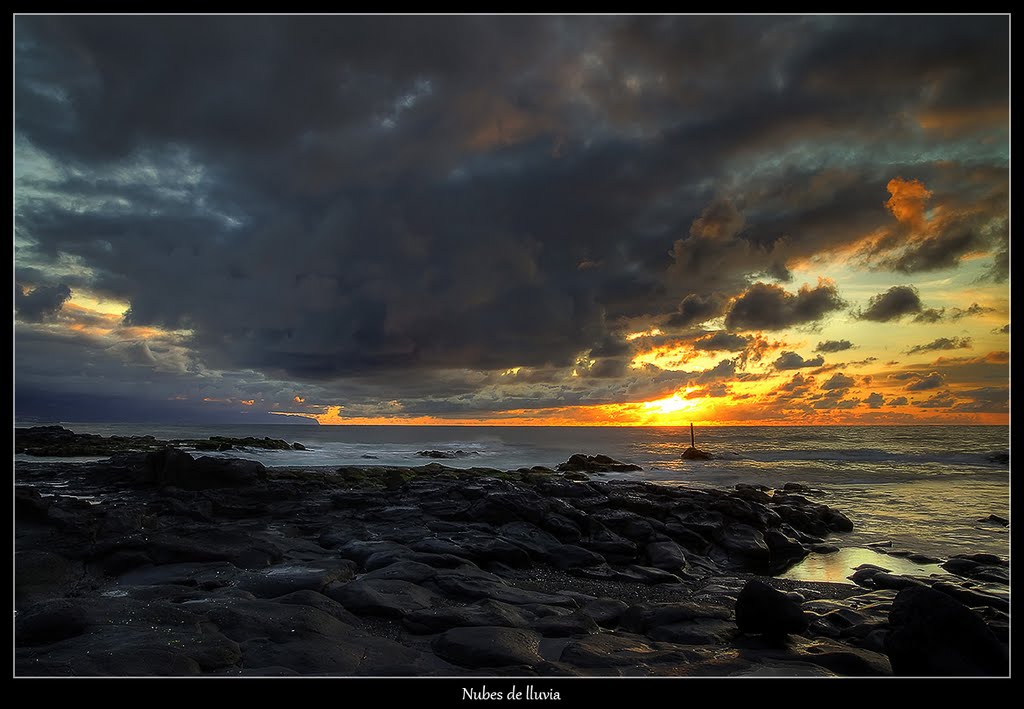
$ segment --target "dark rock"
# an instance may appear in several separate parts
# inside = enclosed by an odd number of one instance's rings
[[[419,584],[426,580],[434,577],[439,572],[435,568],[425,564],[409,560],[399,560],[387,566],[376,569],[363,574],[360,578],[367,581],[376,579],[405,581],[415,584]]]
[[[950,559],[961,559],[973,562],[984,565],[1009,566],[1009,562],[994,554],[982,553],[969,554],[955,555]]]
[[[616,578],[647,584],[660,584],[664,583],[679,584],[684,580],[679,576],[670,572],[652,567],[637,565],[628,565],[621,570],[616,576]]]
[[[661,625],[651,629],[648,635],[655,640],[687,645],[719,645],[728,643],[735,637],[738,631],[734,622],[730,620],[720,620],[708,618],[698,618],[688,621]]]
[[[298,442],[294,442],[291,447],[295,450],[307,450],[307,448],[302,444]]]
[[[705,554],[711,546],[711,542],[700,533],[678,522],[670,521],[665,525],[665,533],[683,548],[689,550],[694,551],[699,554]]]
[[[711,459],[714,457],[710,452],[704,451],[693,446],[690,446],[681,454],[681,458],[685,460],[706,460]]]
[[[337,602],[322,593],[310,590],[300,590],[274,598],[274,603],[308,606],[326,614],[339,621],[353,627],[359,627],[361,623],[360,619]]]
[[[495,525],[501,525],[512,522],[523,520],[536,523],[542,519],[545,506],[537,494],[529,494],[524,491],[510,491],[493,493],[472,503],[467,513],[470,519]]]
[[[650,566],[668,571],[677,571],[687,566],[685,553],[679,545],[672,541],[662,541],[648,544],[646,548],[647,559]]]
[[[370,557],[378,553],[385,552],[396,554],[408,553],[411,549],[405,545],[389,541],[377,541],[349,540],[338,546],[337,551],[342,557],[350,559],[363,566]],[[323,546],[323,536],[321,536],[321,542]]]
[[[1005,584],[1009,584],[1009,572],[1007,562],[994,555],[989,554],[955,555],[940,566],[955,575],[982,581],[986,581]]]
[[[460,548],[460,552],[456,554],[479,564],[498,562],[519,568],[524,568],[529,566],[531,562],[528,554],[520,547],[505,539],[495,536],[491,533],[475,532],[465,532],[457,535],[453,535],[451,540]]]
[[[464,667],[478,668],[517,666],[533,666],[541,662],[540,649],[540,634],[529,630],[501,627],[459,627],[446,631],[433,641],[433,649],[441,657],[450,662]]]
[[[18,614],[15,620],[15,638],[19,644],[33,645],[50,643],[80,635],[90,626],[89,612],[80,604],[70,599],[56,599],[42,602]]]
[[[440,572],[425,584],[452,598],[478,600],[488,598],[515,605],[534,603],[546,604],[573,608],[577,605],[576,601],[568,597],[549,594],[509,586],[493,575],[482,572],[469,573],[461,570]]]
[[[274,598],[298,591],[308,590],[321,592],[332,582],[343,582],[352,578],[355,571],[355,563],[347,561],[329,567],[300,564],[284,564],[271,567],[263,571],[244,574],[236,584],[237,588],[251,593],[258,598]]]
[[[626,603],[620,600],[609,598],[597,598],[584,604],[583,610],[593,618],[598,625],[610,628],[616,626],[623,614],[629,607]]]
[[[377,579],[365,580],[359,579],[344,584],[336,583],[329,584],[324,592],[328,597],[338,602],[350,611],[359,614],[375,615],[394,618],[400,618],[411,612],[429,608],[437,604],[440,599],[428,589],[406,581]]]
[[[562,546],[562,542],[548,532],[531,523],[519,521],[502,525],[498,530],[503,538],[522,548],[536,559],[542,560],[549,557],[555,550]]]
[[[546,558],[554,567],[564,570],[587,567],[599,566],[605,563],[605,559],[599,554],[575,545],[565,544],[552,549]]]
[[[848,532],[853,531],[854,527],[853,523],[847,516],[840,512],[830,508],[826,508],[823,520],[830,531],[837,532]]]
[[[756,486],[743,483],[739,483],[734,486],[736,491],[732,494],[742,499],[765,505],[769,504],[772,500],[771,496],[767,494],[763,486]]]
[[[623,463],[604,455],[591,456],[583,454],[574,454],[567,461],[556,466],[556,470],[560,472],[618,472],[639,471],[643,468],[634,464]]]
[[[578,610],[566,615],[550,615],[534,621],[530,625],[531,629],[546,637],[568,637],[588,635],[600,632],[600,628],[594,619],[585,610]]]
[[[895,674],[913,676],[1006,676],[1009,672],[1008,652],[981,618],[961,603],[942,592],[928,588],[912,587],[900,591],[893,603],[889,618],[891,629],[884,642]]]
[[[564,543],[578,543],[582,537],[581,529],[575,522],[561,514],[554,513],[547,515],[540,521],[539,526],[552,534],[560,541]]]
[[[655,604],[643,603],[632,606],[620,617],[620,625],[633,632],[646,633],[658,627],[703,619],[726,620],[731,617],[730,611],[723,606],[692,602],[676,602]]]
[[[923,587],[928,585],[921,581],[912,577],[893,574],[879,571],[870,576],[874,588],[900,590],[914,586]]]
[[[969,607],[990,607],[1009,614],[1010,607],[1008,598],[1002,598],[996,595],[977,590],[965,588],[945,581],[939,581],[932,584],[931,588],[946,594]]]
[[[202,457],[195,459],[190,455],[174,448],[167,448],[160,451],[149,453],[146,458],[145,476],[148,481],[163,486],[172,486],[188,490],[199,490],[229,487],[245,487],[257,484],[266,480],[266,468],[257,461],[237,459]]]
[[[598,524],[598,528],[590,533],[589,538],[581,540],[580,545],[600,554],[610,563],[628,563],[636,559],[637,553],[637,547],[633,542],[620,536]]]
[[[741,632],[765,635],[771,637],[780,637],[803,632],[807,627],[809,619],[799,604],[760,580],[751,579],[744,586],[737,599],[735,610],[737,626]]]
[[[602,633],[587,636],[570,641],[563,650],[559,659],[564,663],[582,668],[609,668],[626,667],[635,668],[639,666],[662,663],[678,666],[685,666],[702,658],[700,654],[670,644],[651,641],[645,637],[626,633]]]
[[[768,527],[778,525],[781,519],[775,511],[762,504],[733,497],[728,497],[717,500],[713,503],[713,508],[736,521],[742,522],[762,531]]]
[[[528,627],[529,622],[522,612],[512,605],[489,599],[484,599],[468,606],[426,609],[412,612],[404,617],[403,623],[406,628],[415,633],[422,634],[432,634],[444,631],[455,627],[494,626],[520,628]]]
[[[796,636],[788,639],[785,643],[759,638],[747,638],[737,639],[733,644],[741,646],[741,653],[746,659],[759,661],[768,660],[809,663],[823,667],[842,676],[890,676],[893,671],[888,659],[885,655],[860,648],[847,645],[830,639],[818,638],[809,640]]]
[[[84,571],[82,563],[78,561],[73,561],[51,551],[39,550],[25,550],[15,552],[14,577],[15,607],[19,608],[48,599],[59,598],[69,594],[82,578]]]
[[[747,524],[737,523],[716,530],[713,536],[716,542],[726,550],[746,560],[756,568],[767,569],[770,563],[771,553],[761,532]]]
[[[476,451],[468,451],[458,450],[452,451],[430,450],[416,452],[416,456],[438,459],[458,459],[481,455]]]
[[[803,545],[776,529],[767,529],[764,533],[764,540],[770,551],[769,572],[773,574],[781,573],[807,556],[808,551]]]

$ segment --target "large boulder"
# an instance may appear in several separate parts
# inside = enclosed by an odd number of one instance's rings
[[[574,454],[564,463],[557,465],[556,470],[562,472],[618,472],[639,471],[643,468],[634,464],[624,463],[600,454],[593,456],[582,454]]]
[[[462,627],[452,628],[436,638],[433,644],[434,651],[445,660],[464,667],[475,668],[517,666],[533,666],[541,662],[540,647],[540,635],[534,631],[523,629],[492,626]]]
[[[957,600],[942,592],[930,588],[913,586],[901,590],[894,601],[889,616],[891,630],[885,638],[885,647],[895,674],[917,676],[1004,676],[1009,674],[1009,662],[1007,650],[979,616]]]
[[[733,556],[738,557],[756,569],[767,569],[771,558],[771,554],[763,535],[760,531],[746,524],[736,523],[714,531],[713,537],[718,544]]]
[[[744,586],[737,599],[735,608],[736,622],[740,632],[751,634],[759,634],[778,639],[788,634],[797,634],[802,632],[808,627],[809,619],[799,604],[785,594],[774,589],[764,582],[757,579],[751,579]]]
[[[162,486],[172,486],[189,490],[196,490],[231,487],[243,487],[253,485],[266,480],[266,469],[260,462],[240,459],[214,458],[206,456],[194,459],[189,454],[173,448],[168,448],[147,454],[145,461],[144,474],[147,481]]]

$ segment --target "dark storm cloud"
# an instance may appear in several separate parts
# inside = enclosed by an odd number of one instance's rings
[[[32,289],[28,290],[20,284],[15,285],[15,310],[21,319],[31,321],[40,321],[54,316],[71,296],[72,291],[65,283],[53,286],[38,286]]]
[[[963,399],[952,408],[957,411],[1002,413],[1009,412],[1009,387],[983,387],[981,388],[960,391],[956,394]]]
[[[913,379],[905,388],[908,391],[922,391],[939,388],[945,384],[945,377],[941,374],[937,372],[932,372],[927,375],[916,375]]]
[[[824,359],[822,355],[814,358],[805,360],[802,356],[795,352],[789,351],[783,351],[779,357],[774,361],[773,366],[778,370],[790,370],[808,367],[821,367],[824,363]]]
[[[845,390],[854,385],[855,383],[855,379],[842,373],[836,373],[821,385],[822,389],[827,391],[836,390]]]
[[[907,350],[907,354],[912,354],[926,352],[959,349],[967,349],[972,347],[972,338],[968,337],[958,337],[948,338],[938,338],[926,344],[917,345]]]
[[[888,322],[899,319],[907,315],[915,315],[914,320],[921,322],[936,322],[943,318],[944,309],[926,308],[923,304],[917,290],[914,286],[893,286],[889,290],[871,297],[867,308],[859,313],[859,319],[881,322]]]
[[[814,351],[828,353],[833,353],[843,351],[854,347],[853,343],[848,340],[831,340],[827,341],[823,341],[818,343]]]
[[[814,287],[803,285],[795,295],[776,285],[763,283],[755,283],[734,301],[725,319],[726,326],[731,329],[764,330],[776,330],[817,321],[834,311],[846,307],[834,284],[823,282]]]
[[[693,348],[697,350],[712,351],[724,351],[735,352],[743,350],[751,344],[753,338],[746,336],[737,335],[726,331],[717,331],[712,334],[700,337],[692,342]]]
[[[863,401],[870,407],[868,408],[876,409],[880,408],[884,403],[884,399],[883,395],[877,392],[873,392]]]
[[[699,324],[722,314],[727,304],[727,299],[715,293],[705,295],[697,294],[687,295],[679,304],[677,311],[671,315],[668,321],[669,326],[687,327]]]
[[[915,169],[946,206],[951,189],[938,184],[944,173],[955,183],[969,169],[946,157],[949,140],[917,120],[951,121],[964,106],[975,116],[1007,100],[1006,18],[646,17],[361,17],[20,16],[15,18],[16,276],[21,283],[56,283],[130,303],[127,324],[187,329],[191,357],[213,371],[246,372],[247,381],[293,381],[335,397],[372,398],[373,386],[392,387],[441,410],[447,401],[496,387],[496,373],[519,366],[537,387],[563,385],[581,353],[597,360],[586,379],[644,392],[663,392],[672,377],[637,379],[624,365],[635,321],[683,330],[724,315],[728,329],[769,330],[814,323],[843,305],[829,284],[793,293],[755,279],[790,280],[792,263],[852,244],[893,219],[882,206],[888,179]],[[1008,191],[1004,157],[959,121],[956,150],[996,169],[978,176],[961,202],[969,205]],[[966,248],[996,247],[1009,237],[977,216],[960,220]],[[944,242],[903,258],[925,262],[963,250]],[[22,322],[50,313],[41,302],[17,307]]]

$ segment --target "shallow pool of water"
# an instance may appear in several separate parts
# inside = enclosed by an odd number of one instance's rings
[[[901,557],[891,556],[870,549],[852,546],[830,554],[810,554],[803,560],[779,576],[779,578],[803,581],[811,581],[852,584],[848,578],[855,568],[863,564],[871,564],[887,569],[897,575],[928,576],[933,574],[948,575],[938,564],[920,564]]]

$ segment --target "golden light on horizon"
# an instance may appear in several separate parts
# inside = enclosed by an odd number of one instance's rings
[[[676,392],[672,396],[661,399],[648,402],[644,402],[640,405],[645,409],[660,414],[673,414],[678,412],[691,410],[698,407],[702,399],[698,398],[694,399],[688,399],[680,396],[680,392]],[[696,390],[696,387],[687,387],[684,393],[684,395]]]

